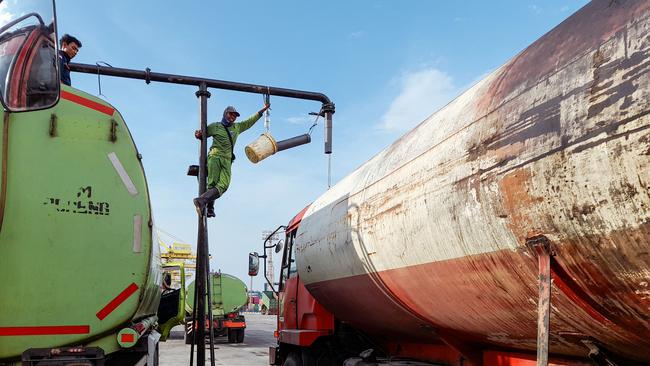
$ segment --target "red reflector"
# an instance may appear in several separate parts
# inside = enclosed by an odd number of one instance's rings
[[[130,342],[134,342],[135,341],[134,334],[130,334],[126,333],[128,334],[122,334],[121,337],[121,342],[126,343]]]
[[[235,318],[236,316],[236,314],[234,313],[229,313],[228,316],[228,318]]]
[[[274,330],[274,337],[277,338],[278,338],[279,334],[280,333],[276,330],[275,332]]]

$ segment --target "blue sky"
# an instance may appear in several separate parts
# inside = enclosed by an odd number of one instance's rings
[[[286,1],[103,1],[59,0],[57,6],[59,34],[70,33],[82,40],[83,47],[74,61],[93,64],[100,60],[119,67],[187,75],[322,92],[335,102],[332,172],[334,184],[489,72],[493,71],[585,4],[585,0],[505,1],[360,0],[323,2],[290,0]],[[255,165],[247,160],[242,149],[263,131],[263,120],[238,139],[231,187],[216,205],[217,217],[209,222],[211,266],[249,281],[247,274],[247,252],[261,250],[261,233],[283,224],[327,189],[327,159],[323,152],[323,121],[314,130],[311,144],[279,153]],[[122,113],[142,155],[150,190],[156,225],[189,243],[196,244],[197,217],[191,201],[198,189],[195,178],[185,176],[187,166],[198,162],[198,142],[192,136],[198,125],[198,102],[192,87],[101,77],[102,95]],[[314,120],[306,113],[320,109],[319,103],[272,97],[271,132],[278,140],[305,133]],[[260,95],[213,90],[207,110],[210,121],[218,121],[226,105],[235,105],[245,118],[263,105]],[[73,86],[98,95],[97,76],[72,74]],[[262,277],[254,279],[254,289],[260,289]]]

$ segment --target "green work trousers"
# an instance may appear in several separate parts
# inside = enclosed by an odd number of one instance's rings
[[[207,163],[208,176],[207,179],[207,187],[208,189],[216,187],[219,192],[220,196],[223,195],[229,186],[231,178],[231,167],[232,163],[229,158],[225,158],[217,156],[208,156]]]

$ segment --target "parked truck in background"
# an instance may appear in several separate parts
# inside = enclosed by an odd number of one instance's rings
[[[646,365],[650,363],[650,256],[647,251],[650,240],[650,102],[650,1],[593,1],[325,192],[287,224],[280,279],[277,345],[270,348],[270,365],[407,365],[417,361],[419,365],[532,365],[548,356],[552,365]],[[253,252],[248,273],[257,273],[258,257]],[[544,290],[544,283],[550,284],[552,292]]]
[[[213,315],[212,326],[215,336],[228,336],[228,343],[242,343],[244,339],[246,324],[244,315],[241,314],[242,309],[248,304],[248,291],[244,282],[235,276],[219,272],[215,272],[210,275],[211,298],[205,304],[211,306]],[[185,344],[191,344],[194,339],[194,331],[191,302],[188,300],[186,308],[185,335]],[[187,299],[194,299],[194,281],[188,286]],[[210,320],[206,321],[206,336],[209,335]]]
[[[248,295],[249,299],[248,305],[247,306],[246,311],[253,312],[260,312],[260,304],[262,296],[261,291],[249,291]]]
[[[260,301],[260,312],[264,315],[278,315],[278,303],[276,295],[273,291],[264,290],[266,291],[262,291],[262,295]]]

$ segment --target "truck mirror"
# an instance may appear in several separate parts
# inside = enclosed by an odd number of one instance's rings
[[[7,2],[4,15],[16,15],[9,18],[7,23],[0,27],[0,99],[6,110],[14,112],[39,110],[49,108],[55,105],[59,99],[60,79],[58,70],[57,41],[54,16],[54,5],[52,1],[25,0],[18,2]]]
[[[248,275],[251,276],[257,276],[259,269],[259,254],[256,252],[251,252],[253,253],[249,253],[249,264]]]
[[[278,253],[282,250],[283,246],[283,242],[281,241],[279,241],[275,246],[275,250],[274,250],[276,254]]]

